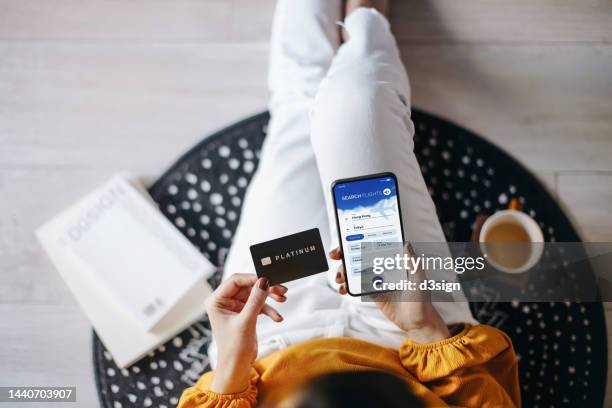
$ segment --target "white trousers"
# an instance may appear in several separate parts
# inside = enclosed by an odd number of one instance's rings
[[[341,46],[337,22],[341,17],[341,0],[278,0],[273,25],[270,55],[269,80],[271,118],[258,169],[247,190],[238,227],[224,267],[224,278],[233,273],[255,273],[249,249],[250,245],[318,226],[327,251],[339,245],[331,199],[331,183],[337,179],[391,171],[398,177],[405,240],[416,242],[446,242],[443,233],[413,150],[414,127],[410,117],[410,89],[408,79],[387,20],[374,9],[358,8],[345,19],[344,26],[351,39]],[[405,337],[404,333],[386,318],[373,303],[360,302],[358,298],[338,295],[333,280],[339,263],[330,261],[330,272],[288,283],[288,301],[282,304],[272,303],[286,319],[279,325],[262,316],[258,321],[259,358],[292,344],[320,337],[354,337],[397,349]],[[446,323],[474,322],[465,298],[460,296],[457,302],[440,302],[435,305]],[[216,348],[214,343],[208,351],[214,368]]]

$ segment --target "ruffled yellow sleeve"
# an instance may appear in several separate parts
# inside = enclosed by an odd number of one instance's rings
[[[400,358],[403,366],[422,383],[449,405],[469,407],[509,407],[520,406],[520,393],[518,379],[518,362],[510,339],[504,332],[490,326],[465,324],[456,327],[454,331],[459,333],[452,337],[436,343],[424,344],[416,344],[409,340],[405,340],[400,348]]]
[[[252,408],[256,406],[258,390],[256,386],[259,376],[256,371],[252,368],[249,388],[240,393],[230,394],[221,394],[210,391],[210,385],[212,381],[213,372],[208,372],[203,375],[194,386],[187,388],[183,393],[178,404],[177,408]]]

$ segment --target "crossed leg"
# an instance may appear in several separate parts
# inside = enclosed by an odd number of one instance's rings
[[[224,267],[224,277],[234,273],[255,273],[249,249],[250,245],[315,227],[319,228],[324,245],[331,242],[323,191],[310,138],[309,112],[320,84],[327,72],[340,43],[339,27],[335,23],[341,19],[342,0],[278,0],[272,27],[268,81],[271,97],[269,106],[271,117],[258,168],[247,190],[238,227]],[[327,283],[325,273],[288,283],[289,292],[285,303],[273,305],[286,318],[280,325],[265,318],[259,319],[257,328],[259,356],[263,356],[288,345],[319,337],[341,336],[345,318],[340,306],[343,300]],[[213,367],[216,359],[216,348],[214,343],[208,351]]]
[[[417,243],[436,243],[427,255],[445,257],[450,255],[434,204],[430,196],[414,152],[414,127],[410,117],[410,90],[408,78],[388,22],[379,12],[370,8],[358,8],[347,17],[344,24],[349,40],[340,47],[327,74],[320,86],[311,115],[311,139],[328,208],[330,230],[335,230],[335,218],[330,187],[334,180],[389,171],[397,175],[405,240]],[[399,346],[405,336],[370,302],[359,302],[349,297],[345,305],[348,317],[347,336],[365,339],[393,347]],[[456,294],[444,302],[434,302],[445,323],[475,322],[463,295]],[[456,279],[454,272],[437,271],[436,276],[451,281]],[[332,240],[331,247],[339,246],[337,234],[331,234]]]
[[[270,109],[271,117],[258,168],[247,190],[240,220],[224,269],[226,274],[254,271],[248,247],[253,244],[319,226],[324,243],[330,240],[323,190],[310,140],[309,112],[320,84],[327,72],[340,42],[338,27],[335,22],[341,19],[341,0],[278,0],[273,21],[268,81],[271,94]]]
[[[338,244],[333,211],[329,198],[331,182],[336,179],[387,171],[396,173],[401,193],[405,239],[421,242],[445,242],[436,213],[413,152],[413,125],[410,119],[410,92],[409,83],[387,20],[373,9],[358,8],[344,22],[350,39],[340,47],[339,30],[335,23],[341,16],[341,0],[279,0],[273,24],[269,74],[271,122],[263,148],[259,167],[246,194],[240,222],[224,268],[224,275],[239,272],[254,272],[249,245],[314,227],[319,227],[324,243],[330,242],[329,250]],[[361,303],[350,298],[337,296],[323,274],[289,283],[288,302],[276,306],[286,320],[279,325],[262,318],[258,323],[259,357],[289,345],[319,337],[346,336],[360,338],[395,348],[405,336],[370,303]],[[435,304],[447,324],[473,320],[466,302]],[[215,350],[214,343],[209,352],[214,366]],[[334,276],[337,265],[331,265],[330,270]]]

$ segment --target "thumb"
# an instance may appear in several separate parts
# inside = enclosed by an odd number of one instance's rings
[[[249,296],[243,309],[241,313],[245,315],[249,318],[256,318],[259,314],[264,306],[268,295],[268,290],[270,283],[268,278],[263,277],[258,280],[252,288]]]

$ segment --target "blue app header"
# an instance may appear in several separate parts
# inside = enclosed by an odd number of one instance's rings
[[[335,196],[336,204],[337,208],[343,210],[349,210],[360,206],[367,207],[373,206],[379,202],[396,196],[397,194],[395,183],[393,178],[388,176],[384,176],[379,178],[367,179],[336,184],[333,192]]]

